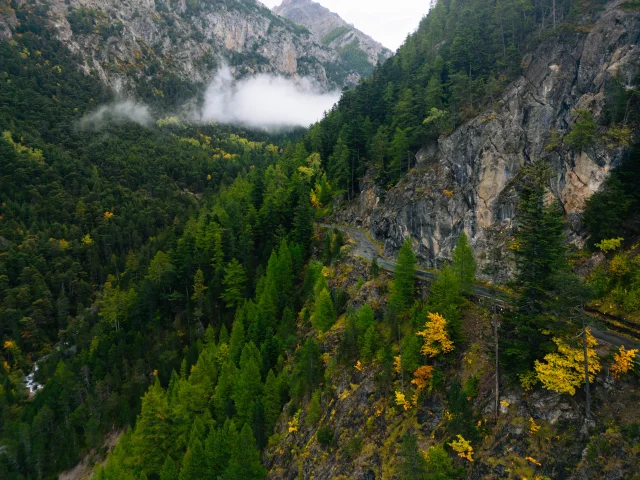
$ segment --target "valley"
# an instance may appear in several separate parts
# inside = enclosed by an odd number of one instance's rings
[[[50,0],[0,0],[0,479],[13,480],[64,478],[68,480],[435,479],[638,479],[640,368],[640,14],[637,0],[531,1],[438,0],[425,5],[424,18],[395,53],[330,9],[310,0],[287,0],[271,9],[254,0]],[[402,14],[389,5],[389,25]]]

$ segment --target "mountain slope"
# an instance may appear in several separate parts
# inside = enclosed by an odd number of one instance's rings
[[[360,75],[365,76],[370,75],[378,61],[383,61],[390,57],[392,52],[369,36],[346,22],[337,14],[311,0],[284,0],[282,4],[272,9],[275,13],[290,20],[295,23],[307,27],[319,42],[332,48],[341,53],[343,58],[354,66]]]
[[[458,4],[440,1],[394,58],[359,88],[343,96],[338,109],[320,124],[309,140],[320,147],[328,169],[347,199],[357,199],[337,215],[342,221],[370,228],[373,237],[384,242],[386,255],[395,253],[410,234],[422,264],[436,268],[448,259],[460,233],[466,231],[484,266],[493,266],[500,276],[508,273],[505,254],[511,237],[520,170],[535,159],[544,159],[553,167],[548,189],[559,200],[570,221],[574,239],[580,245],[585,239],[580,216],[589,197],[599,188],[611,168],[619,165],[627,153],[634,122],[640,66],[637,33],[640,29],[639,11],[627,2],[614,1],[556,13],[564,21],[554,29],[549,12],[523,18],[518,6],[506,5],[506,13],[472,0]],[[507,16],[522,24],[500,30],[501,20]],[[588,132],[581,141],[578,134],[582,128]],[[480,44],[486,32],[496,33]],[[621,129],[627,134],[615,137]]]
[[[213,72],[224,63],[230,65],[236,77],[258,73],[272,73],[295,78],[308,76],[314,79],[321,88],[327,90],[355,82],[359,77],[332,48],[319,44],[307,30],[279,17],[254,0],[191,0],[186,2],[137,0],[125,1],[69,0],[37,1],[23,5],[19,2],[3,0],[0,4],[0,37],[10,38],[15,32],[15,9],[21,5],[32,14],[46,18],[47,25],[68,48],[79,56],[79,67],[86,72],[95,72],[104,82],[122,94],[135,92],[146,100],[162,103],[175,102],[189,98],[188,91],[194,92],[211,79]]]

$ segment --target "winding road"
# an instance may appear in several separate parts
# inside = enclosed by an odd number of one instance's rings
[[[393,272],[397,263],[383,256],[380,248],[370,239],[365,231],[355,227],[333,224],[320,223],[319,226],[323,228],[336,229],[348,233],[350,238],[355,242],[354,253],[370,261],[377,257],[378,264],[382,269]],[[618,347],[624,345],[626,349],[640,349],[640,344],[628,338],[609,331],[604,331],[590,325],[590,329],[593,335],[600,343],[604,343]],[[474,287],[474,292],[476,296],[491,299],[506,307],[508,298],[501,292],[496,292],[493,288],[477,284]],[[416,268],[415,277],[433,282],[439,273],[426,270],[420,268]]]

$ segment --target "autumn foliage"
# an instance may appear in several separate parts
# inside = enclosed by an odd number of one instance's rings
[[[621,345],[618,352],[614,356],[614,362],[609,370],[614,378],[619,379],[622,375],[634,370],[634,361],[635,357],[638,353],[638,349],[625,350],[624,345]]]
[[[565,340],[557,338],[552,338],[557,347],[557,352],[547,354],[544,358],[545,362],[535,361],[535,368],[537,376],[545,388],[561,393],[575,394],[576,388],[585,383],[584,360],[583,346],[573,347]],[[589,380],[593,381],[595,376],[601,369],[600,361],[594,349],[598,343],[587,328],[587,346],[589,369]]]
[[[424,338],[424,344],[422,347],[421,352],[425,355],[432,357],[452,351],[454,347],[453,343],[450,339],[446,329],[447,322],[439,313],[428,313],[428,319],[430,320],[425,323],[425,330],[417,332],[416,334]]]

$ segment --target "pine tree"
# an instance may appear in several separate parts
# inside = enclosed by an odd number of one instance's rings
[[[301,196],[295,210],[294,227],[292,234],[293,240],[302,247],[304,258],[306,258],[308,254],[313,234],[313,215],[314,215],[309,196],[309,194]]]
[[[216,419],[220,423],[224,422],[226,418],[231,418],[234,412],[233,407],[233,398],[236,382],[237,370],[234,364],[230,359],[223,366],[215,389],[214,404],[214,410]]]
[[[254,343],[250,343],[245,345],[242,356],[239,374],[235,377],[235,384],[233,397],[237,414],[234,418],[238,426],[246,423],[252,426],[255,410],[255,402],[262,394],[262,387],[260,371],[261,362],[256,360],[256,358],[248,353]],[[258,356],[260,352],[256,352]]]
[[[136,425],[135,434],[136,441],[134,446],[135,456],[139,465],[149,472],[158,472],[162,469],[167,452],[171,450],[172,440],[172,431],[170,423],[170,412],[166,395],[156,377],[155,383],[142,398],[142,409]]]
[[[222,283],[225,287],[224,291],[221,297],[226,303],[226,306],[230,308],[240,305],[244,302],[244,293],[246,285],[246,277],[244,269],[235,257],[225,268],[225,275]]]
[[[249,425],[245,424],[231,447],[231,453],[228,466],[225,475],[225,479],[230,480],[260,480],[264,479],[266,472],[260,461],[260,453],[257,448],[255,438]]]
[[[416,435],[406,434],[403,435],[398,454],[401,460],[398,464],[398,476],[404,480],[426,480],[431,477],[427,477],[427,461],[418,448]]]
[[[473,293],[473,282],[474,284],[477,265],[473,255],[473,251],[470,246],[465,232],[462,232],[459,237],[457,244],[452,255],[452,268],[458,278],[462,292],[465,294],[469,295]]]
[[[236,309],[236,317],[233,323],[230,341],[230,356],[234,363],[238,364],[245,341],[245,335],[242,317],[243,309]]]
[[[415,288],[415,269],[416,259],[412,249],[411,239],[407,238],[400,249],[397,258],[397,263],[394,274],[394,279],[391,288],[391,296],[389,302],[389,307],[393,317],[397,317],[406,314],[414,302]]]
[[[264,389],[263,404],[265,431],[266,436],[270,435],[281,412],[280,388],[279,383],[272,369],[270,370],[266,378]]]
[[[308,426],[315,426],[320,419],[322,415],[321,396],[321,392],[318,388],[313,394],[309,406],[307,414],[305,421]]]
[[[378,262],[377,257],[374,257],[371,264],[370,269],[370,276],[375,279],[378,277],[380,269]]]
[[[323,332],[329,329],[335,321],[336,317],[332,300],[330,295],[327,289],[323,289],[316,297],[312,319],[312,323],[315,328]]]
[[[431,285],[427,302],[427,310],[431,312],[437,312],[447,319],[447,330],[453,340],[457,342],[462,339],[461,322],[462,319],[461,312],[465,302],[462,292],[459,278],[454,272],[452,267],[447,264],[441,270],[438,276]]]
[[[179,476],[179,480],[201,480],[207,476],[207,466],[204,451],[200,440],[195,439],[189,446],[184,456]]]
[[[167,456],[165,462],[159,475],[160,480],[179,480],[179,470],[177,466],[175,461],[173,461],[171,457]]]

